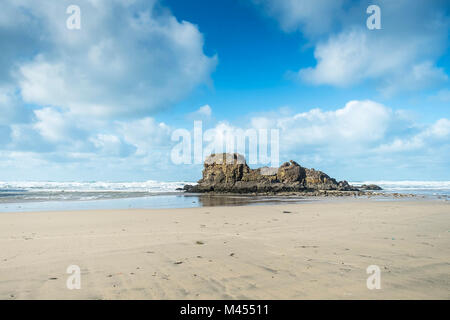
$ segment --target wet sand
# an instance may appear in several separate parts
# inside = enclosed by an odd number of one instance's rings
[[[450,299],[450,205],[446,201],[339,201],[295,204],[146,210],[114,210],[8,213],[0,213],[0,299]],[[81,290],[69,290],[66,286],[67,275],[66,270],[69,265],[78,265],[81,270]],[[381,271],[381,289],[369,290],[366,285],[368,265],[378,265]]]

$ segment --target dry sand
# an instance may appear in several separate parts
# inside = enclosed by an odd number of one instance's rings
[[[355,201],[288,205],[240,207],[209,207],[189,209],[11,213],[0,213],[0,299],[405,299],[450,299],[450,206],[448,202],[428,201],[383,202]],[[368,290],[366,286],[366,267],[377,264],[381,269],[381,290]],[[78,265],[81,269],[81,290],[66,289],[66,270],[69,265]]]

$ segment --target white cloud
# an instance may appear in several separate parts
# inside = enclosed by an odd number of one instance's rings
[[[232,138],[248,129],[255,129],[254,133],[261,129],[279,129],[280,143],[280,151],[283,156],[301,157],[303,159],[309,159],[313,158],[320,162],[324,159],[338,159],[342,157],[352,159],[359,157],[372,157],[380,155],[386,155],[419,150],[432,152],[436,147],[449,147],[450,127],[450,120],[444,118],[428,126],[420,125],[413,122],[405,116],[405,111],[395,112],[382,104],[369,100],[364,101],[350,101],[344,107],[334,110],[326,111],[319,109],[312,109],[308,111],[288,116],[284,115],[265,117],[255,117],[251,119],[248,126],[240,128],[225,122],[218,123],[213,129],[215,136],[211,143],[224,147],[228,139]]]
[[[5,0],[0,11],[1,52],[0,59],[0,141],[5,159],[0,166],[13,169],[17,160],[21,168],[32,174],[39,174],[43,166],[51,173],[56,162],[62,177],[67,169],[78,175],[83,170],[95,175],[106,167],[113,173],[118,169],[139,178],[143,172],[167,174],[159,169],[172,170],[169,159],[172,127],[149,116],[152,112],[169,106],[186,95],[195,87],[209,82],[218,57],[208,57],[203,50],[203,37],[197,26],[185,21],[179,21],[155,1],[133,0],[78,0],[82,13],[82,30],[67,31],[65,9],[72,1],[43,2],[19,0]],[[446,81],[447,74],[435,64],[445,45],[448,27],[447,17],[439,13],[438,6],[425,1],[411,1],[382,2],[383,30],[374,32],[364,29],[364,5],[354,8],[348,1],[254,0],[263,4],[270,15],[276,17],[285,31],[301,30],[315,46],[317,65],[298,71],[301,78],[309,83],[345,86],[373,80],[385,94],[392,94],[400,90],[416,90]],[[314,109],[294,115],[273,112],[274,116],[260,116],[251,119],[244,129],[225,122],[215,123],[219,141],[226,142],[226,130],[236,131],[248,129],[279,128],[283,158],[300,156],[318,161],[346,161],[358,156],[365,160],[367,155],[399,154],[413,150],[423,153],[448,147],[449,119],[442,119],[428,126],[402,120],[398,112],[373,101],[352,101],[335,110]],[[213,122],[211,106],[205,104],[191,115]],[[445,100],[448,95],[443,89],[441,97]]]
[[[16,52],[17,61],[10,56],[2,57],[0,52],[0,60],[9,60],[10,66],[9,71],[14,75],[25,102],[45,106],[54,106],[69,109],[71,113],[105,118],[120,115],[139,117],[168,106],[186,95],[195,87],[210,81],[209,75],[214,69],[217,61],[217,57],[208,57],[203,52],[203,37],[196,26],[186,21],[179,21],[169,12],[160,8],[156,1],[80,1],[76,3],[81,7],[82,30],[68,30],[64,21],[69,17],[64,11],[71,1],[62,1],[46,3],[7,1],[7,5],[12,15],[17,15],[21,20],[21,11],[26,10],[40,28],[40,33],[7,23],[0,25],[0,31],[16,32],[16,42],[27,41],[30,36],[37,37],[33,43],[42,40],[42,44],[36,44],[34,48],[35,55],[29,53],[28,59],[23,59],[23,52]],[[34,23],[29,23],[30,29],[34,27]]]
[[[29,135],[31,129],[37,131],[42,138],[43,142],[53,146],[53,148],[64,153],[70,152],[89,153],[98,153],[97,156],[116,156],[121,157],[133,154],[140,156],[151,154],[155,148],[159,147],[167,148],[170,141],[170,127],[163,123],[158,123],[152,118],[148,117],[137,120],[119,121],[112,122],[103,120],[81,118],[77,115],[55,109],[50,107],[34,111],[37,121],[27,126],[23,127],[16,126],[14,130],[14,140],[15,144],[20,145]]]
[[[197,26],[187,21],[179,21],[156,0],[81,0],[76,3],[81,9],[81,30],[67,30],[66,25],[66,7],[74,2],[66,0],[39,3],[35,1],[17,0],[4,0],[0,14],[0,44],[2,48],[0,55],[0,150],[21,161],[25,157],[33,157],[39,163],[85,163],[85,168],[102,168],[102,161],[119,164],[125,156],[141,169],[163,157],[164,152],[156,150],[170,148],[170,127],[163,123],[159,123],[149,116],[160,109],[169,108],[199,85],[210,84],[210,75],[216,67],[217,56],[209,57],[203,51],[204,39]],[[210,111],[206,107],[200,110],[206,116]]]
[[[274,17],[279,21],[282,28],[286,31],[291,31],[303,28],[308,35],[317,35],[329,31],[335,24],[337,19],[342,12],[342,6],[345,2],[345,0],[335,0],[331,1],[327,0],[317,0],[313,1],[309,0],[252,0],[257,4],[263,7],[270,16]]]
[[[276,119],[268,119],[260,118],[256,121],[252,121],[253,126],[257,122],[257,127],[261,127],[266,126],[266,128],[275,127],[281,130],[280,134],[281,144],[282,148],[287,151],[298,150],[304,150],[303,148],[312,148],[316,150],[323,148],[337,150],[348,150],[348,152],[358,152],[379,141],[384,137],[389,127],[392,120],[393,114],[391,110],[381,104],[371,101],[350,101],[343,108],[332,111],[323,111],[319,109],[313,109],[307,112],[297,114],[290,117],[283,117]]]
[[[210,106],[211,105],[205,104],[207,105],[202,106],[197,110],[187,115],[187,118],[191,120],[211,120],[212,114],[213,114],[212,109]]]
[[[125,122],[117,122],[117,130],[127,143],[136,147],[136,155],[141,156],[151,154],[156,147],[168,147],[170,143],[171,128],[163,122],[157,123],[154,118],[146,117],[148,118]]]
[[[37,118],[37,122],[34,124],[34,128],[45,138],[51,141],[55,142],[63,140],[69,136],[70,136],[69,132],[70,130],[68,125],[70,122],[66,121],[61,113],[57,111],[50,108],[43,108],[45,109],[36,110],[35,114]]]
[[[249,128],[257,138],[261,138],[259,130],[266,130],[270,144],[271,129],[279,129],[279,143],[280,151],[283,156],[291,154],[314,154],[319,157],[331,153],[359,154],[374,148],[384,141],[395,124],[396,114],[384,105],[371,101],[350,101],[342,108],[336,110],[326,111],[319,109],[312,109],[306,112],[292,115],[283,115],[267,117],[263,116],[251,118],[247,127],[237,127],[225,122],[219,122],[210,132],[214,137],[208,145],[213,146],[219,146],[218,150],[225,150],[226,142],[234,140],[229,146],[234,146],[237,153],[237,136],[242,137]]]
[[[212,115],[212,110],[210,106],[209,105],[205,105],[201,107],[200,107],[197,112],[199,114],[204,116],[209,117]]]
[[[99,134],[94,137],[91,137],[90,140],[94,145],[97,150],[97,156],[99,152],[103,155],[121,157],[127,156],[134,152],[135,148],[132,146],[123,142],[119,136],[111,134]]]
[[[315,53],[315,57],[318,62],[316,67],[303,69],[299,73],[300,77],[305,81],[315,84],[330,84],[336,86],[346,86],[358,83],[364,79],[381,77],[388,72],[391,72],[400,66],[412,62],[408,52],[403,50],[395,50],[395,41],[391,43],[384,40],[371,39],[367,32],[359,29],[355,29],[348,32],[344,32],[334,37],[329,38],[326,42],[320,43],[316,46]],[[390,48],[388,57],[384,55],[387,49]]]
[[[437,85],[444,83],[448,81],[448,77],[443,68],[439,68],[434,66],[431,61],[426,61],[412,66],[412,70],[403,74],[402,75],[394,76],[386,80],[382,86],[381,91],[384,95],[389,96],[393,95],[396,91],[412,91],[429,88],[432,88]]]
[[[382,153],[386,152],[393,153],[415,151],[422,149],[434,149],[438,143],[438,147],[447,145],[450,137],[450,120],[444,118],[440,119],[430,126],[424,129],[411,137],[400,137],[391,142],[380,145],[375,151]]]
[[[239,127],[224,121],[214,124],[211,129],[203,128],[210,140],[204,142],[204,150],[216,151],[225,150],[227,142],[239,135],[247,135],[247,139],[255,132],[258,139],[260,129],[267,129],[270,138],[270,129],[278,129],[280,138],[280,151],[282,155],[312,155],[316,158],[328,158],[337,154],[344,154],[349,157],[367,154],[378,154],[384,152],[399,152],[430,148],[437,142],[446,144],[450,130],[450,121],[444,118],[429,126],[417,125],[402,112],[395,112],[382,104],[368,100],[363,101],[351,101],[341,108],[333,110],[312,109],[301,113],[288,115],[284,114],[254,117],[249,120],[247,126]],[[37,122],[32,124],[16,125],[12,133],[13,143],[16,147],[29,146],[29,139],[33,129],[38,131],[43,140],[36,139],[36,145],[44,151],[59,150],[62,155],[68,152],[83,154],[96,154],[96,157],[111,156],[140,158],[150,160],[156,151],[168,155],[174,143],[170,139],[173,128],[166,124],[149,117],[137,120],[109,122],[103,121],[79,122],[76,116],[51,108],[45,108],[35,111]],[[233,141],[232,147],[237,148],[237,140]],[[254,157],[256,150],[246,150],[251,152]],[[213,150],[214,146],[220,149]]]
[[[401,39],[396,35],[386,34],[382,36],[374,35],[369,31],[360,29],[353,29],[331,37],[325,42],[321,42],[317,44],[314,55],[317,60],[317,66],[303,69],[299,71],[299,75],[302,80],[316,85],[327,84],[340,87],[358,84],[365,80],[376,80],[381,91],[385,94],[390,95],[400,91],[409,91],[418,90],[438,85],[446,81],[448,77],[442,68],[437,68],[431,60],[419,61],[429,46],[436,46],[434,37],[420,37]]]
[[[439,120],[430,128],[430,129],[426,131],[426,135],[440,139],[445,139],[449,137],[450,137],[450,120],[444,118]]]
[[[204,135],[207,131],[210,139],[204,142],[203,147],[204,153],[218,151],[213,148],[220,145],[221,151],[225,151],[230,138],[239,135],[249,135],[256,133],[258,139],[258,129],[279,129],[280,145],[280,161],[292,159],[298,160],[302,165],[319,168],[326,171],[330,168],[345,168],[349,171],[341,178],[347,178],[356,165],[360,168],[381,163],[417,165],[425,165],[431,163],[444,163],[450,151],[450,120],[445,118],[428,125],[417,123],[404,112],[393,111],[388,107],[374,101],[351,101],[340,108],[330,110],[314,109],[295,114],[274,113],[250,118],[246,125],[240,126],[223,121],[202,128]],[[173,128],[167,124],[148,117],[144,119],[112,122],[95,120],[80,122],[75,115],[53,108],[47,108],[36,111],[37,123],[16,124],[12,126],[10,147],[4,151],[12,162],[16,154],[19,162],[28,156],[39,167],[60,170],[61,176],[71,173],[86,172],[100,180],[103,174],[112,174],[117,172],[117,176],[138,179],[144,174],[152,172],[152,177],[167,175],[177,179],[190,171],[189,176],[196,176],[202,168],[194,169],[187,167],[175,166],[170,160],[170,152],[175,143],[170,139]],[[252,150],[247,144],[246,151],[247,160],[264,166],[258,157],[258,150]],[[40,170],[36,169],[32,176],[36,176]],[[5,165],[10,160],[4,160],[0,165]],[[170,175],[176,171],[178,175]]]
[[[402,91],[413,91],[441,85],[448,79],[445,70],[436,66],[437,59],[443,54],[448,43],[448,33],[450,21],[442,2],[433,2],[422,0],[412,2],[404,0],[392,1],[377,1],[381,8],[382,22],[382,30],[367,30],[365,23],[368,1],[355,2],[343,1],[322,1],[264,0],[266,10],[279,21],[286,31],[299,30],[315,45],[314,54],[317,61],[316,65],[299,70],[299,77],[305,82],[316,85],[329,85],[343,87],[357,84],[367,81],[373,81],[382,93],[389,95]]]

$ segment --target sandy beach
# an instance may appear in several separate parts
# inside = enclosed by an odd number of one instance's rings
[[[350,201],[239,207],[214,207],[156,210],[128,210],[8,213],[0,213],[0,299],[450,299],[450,204],[443,201],[378,201],[356,200]],[[81,270],[81,290],[69,290],[66,286],[67,275],[66,270],[69,265],[78,265]],[[369,290],[366,285],[368,265],[378,265],[381,270],[381,289]]]

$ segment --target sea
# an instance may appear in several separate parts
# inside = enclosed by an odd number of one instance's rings
[[[305,199],[296,199],[291,197],[237,196],[208,196],[192,194],[187,194],[180,190],[186,184],[196,184],[188,181],[176,182],[165,182],[149,180],[141,182],[103,182],[99,181],[83,182],[28,181],[8,181],[10,182],[0,181],[0,212],[54,211],[65,210],[122,209],[179,208],[202,207],[228,205],[248,205],[267,204],[305,201]],[[364,184],[377,184],[387,193],[396,193],[413,194],[430,198],[450,200],[450,181],[354,181],[349,183],[356,186]]]

